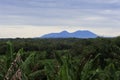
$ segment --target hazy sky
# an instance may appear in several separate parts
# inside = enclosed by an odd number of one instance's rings
[[[40,36],[47,33],[52,32],[59,32],[63,30],[68,30],[66,31],[72,32],[76,30],[89,30],[101,36],[116,36],[120,35],[120,0],[0,0],[0,38],[21,37],[35,37]]]

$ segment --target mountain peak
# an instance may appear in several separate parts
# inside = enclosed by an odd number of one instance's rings
[[[64,30],[65,31],[63,31],[59,33],[53,33],[47,34],[42,36],[41,38],[96,38],[98,36],[90,31],[86,30],[79,30],[72,33],[70,33]]]
[[[69,33],[69,32],[65,30],[61,32],[59,33]]]
[[[76,30],[78,31],[74,31],[77,32],[92,32],[88,30]]]

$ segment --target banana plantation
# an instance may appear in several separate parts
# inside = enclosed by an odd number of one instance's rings
[[[12,39],[1,39],[0,42],[0,80],[120,80],[120,37],[112,38],[98,38],[100,37],[93,39],[78,39],[74,38],[66,39],[18,39],[20,38]]]

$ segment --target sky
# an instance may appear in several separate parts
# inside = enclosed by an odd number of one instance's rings
[[[0,0],[0,38],[14,38],[18,37],[25,38],[29,38],[41,36],[48,33],[55,32],[59,32],[65,30],[66,30],[69,32],[73,32],[77,30],[89,30],[101,36],[120,36],[120,0]]]

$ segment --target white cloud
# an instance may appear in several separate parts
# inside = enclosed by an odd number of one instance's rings
[[[86,17],[82,20],[93,21],[99,21],[107,19],[105,17],[95,16],[89,16],[91,17]]]

